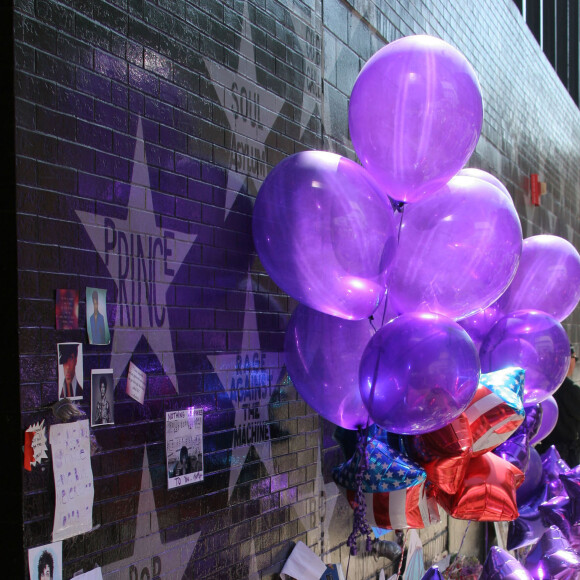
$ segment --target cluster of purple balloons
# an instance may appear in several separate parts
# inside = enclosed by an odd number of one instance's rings
[[[522,256],[522,232],[517,212],[505,187],[491,175],[478,170],[462,168],[475,149],[482,126],[482,98],[476,75],[464,55],[440,39],[422,35],[403,38],[380,49],[359,72],[349,104],[349,130],[361,165],[333,153],[318,151],[300,152],[280,162],[265,179],[255,203],[252,232],[259,258],[276,285],[300,303],[287,329],[285,349],[288,372],[301,396],[323,417],[349,430],[375,422],[393,433],[421,434],[447,425],[465,410],[477,388],[480,371],[488,372],[510,366],[522,366],[530,379],[527,391],[530,404],[548,397],[564,378],[570,347],[557,317],[568,315],[580,298],[580,255],[564,240],[541,245],[540,257]],[[378,332],[368,321],[374,317]]]

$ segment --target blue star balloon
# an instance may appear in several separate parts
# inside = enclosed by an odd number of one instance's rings
[[[364,493],[390,492],[418,485],[426,479],[426,473],[418,464],[399,452],[394,450],[386,442],[370,437],[365,446],[367,465],[362,474],[362,489]],[[356,476],[362,456],[358,449],[352,458],[333,469],[333,479],[340,486],[353,491],[357,489]]]
[[[481,375],[477,390],[465,413],[468,419],[473,439],[473,449],[474,455],[484,453],[493,449],[508,439],[520,426],[524,420],[525,414],[523,403],[523,390],[525,371],[518,367],[508,367],[508,368]]]

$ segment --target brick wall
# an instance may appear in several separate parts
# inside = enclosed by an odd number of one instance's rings
[[[471,163],[502,177],[514,199],[527,236],[542,232],[558,233],[580,247],[578,176],[579,113],[510,0],[477,2],[389,2],[326,0],[278,1],[14,0],[16,199],[21,430],[38,421],[54,422],[47,407],[58,398],[56,343],[76,341],[84,343],[85,393],[90,389],[90,368],[113,368],[115,383],[115,425],[96,428],[92,464],[95,481],[94,531],[63,542],[65,577],[100,564],[111,577],[174,572],[196,578],[269,578],[279,571],[293,541],[303,540],[331,561],[348,561],[345,543],[352,513],[330,479],[330,469],[342,458],[331,427],[302,402],[285,375],[281,355],[284,331],[294,304],[274,286],[255,257],[251,236],[251,205],[261,182],[272,166],[295,151],[322,147],[352,156],[346,121],[348,96],[361,65],[383,44],[406,34],[428,32],[451,42],[469,58],[479,75],[485,99],[483,134]],[[164,441],[164,412],[196,406],[204,408],[204,482],[168,491]],[[27,549],[51,541],[54,494],[52,465],[47,461],[22,475],[23,564]],[[113,341],[107,347],[87,344],[85,287],[105,288]],[[78,288],[81,295],[79,331],[55,331],[54,305],[56,288]],[[148,373],[144,406],[125,395],[128,363],[132,362]],[[549,188],[540,208],[533,207],[527,194],[529,174],[538,172]],[[364,556],[351,563],[351,576],[372,577],[383,562]],[[230,386],[246,379],[260,382],[240,400]],[[565,322],[573,341],[580,344],[580,320],[577,313]],[[259,433],[240,430],[250,407]],[[80,407],[88,413],[90,398],[86,393]]]

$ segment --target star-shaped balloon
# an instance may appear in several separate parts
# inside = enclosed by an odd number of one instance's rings
[[[467,417],[463,414],[444,427],[435,431],[420,435],[403,437],[403,443],[410,456],[415,460],[425,469],[428,478],[433,484],[446,493],[452,494],[456,493],[465,475],[471,456],[472,437]]]
[[[471,459],[464,479],[457,493],[452,495],[439,492],[437,496],[439,502],[453,518],[481,521],[511,521],[519,516],[516,501],[516,488],[523,480],[524,476],[522,472],[510,463],[491,453],[487,453]]]
[[[522,564],[507,552],[497,546],[493,546],[490,550],[484,563],[482,573],[479,580],[531,580],[531,576],[522,565]]]
[[[530,456],[528,465],[524,473],[525,479],[523,483],[518,489],[516,494],[518,506],[528,502],[535,496],[539,494],[542,486],[543,469],[542,464],[542,460],[539,453],[534,447],[530,447]]]
[[[473,439],[473,455],[482,454],[493,449],[508,439],[524,421],[525,415],[523,404],[523,390],[525,371],[518,367],[508,367],[508,368],[481,375],[477,390],[470,404],[465,412],[469,422]]]
[[[370,525],[386,529],[417,529],[424,528],[440,521],[438,507],[433,492],[433,487],[425,482],[405,489],[384,493],[365,493],[366,508],[367,506],[366,517]],[[352,508],[356,510],[358,506],[356,492],[346,489],[346,496]]]
[[[547,490],[546,486],[541,486],[537,493],[530,498],[526,503],[519,505],[519,516],[513,521],[509,523],[507,542],[507,549],[511,550],[530,545],[538,541],[548,527],[544,523],[543,515],[540,510],[540,506],[547,500]]]
[[[433,566],[429,568],[421,579],[422,580],[444,580],[443,576],[441,574],[437,566]]]
[[[548,498],[556,497],[562,494],[563,490],[563,483],[560,478],[561,474],[567,473],[570,469],[564,460],[560,456],[554,445],[552,445],[541,455],[543,472],[543,482],[548,486]]]
[[[525,472],[528,466],[530,458],[530,447],[527,433],[517,431],[508,439],[493,450],[493,453],[514,465],[523,472]]]
[[[560,479],[564,487],[564,491],[568,496],[569,500],[565,507],[565,515],[570,527],[570,533],[569,538],[570,542],[575,549],[580,549],[580,471],[576,468],[564,473],[560,474]]]
[[[530,552],[526,559],[525,566],[534,580],[552,579],[557,580],[574,580],[580,571],[580,556],[575,552],[566,539],[559,528],[555,526],[551,526],[543,535],[540,540]]]
[[[559,528],[571,545],[573,541],[573,533],[572,526],[569,520],[570,499],[564,492],[562,495],[551,498],[540,504],[539,511],[546,528],[553,525]]]
[[[362,476],[362,492],[367,493],[389,492],[402,489],[417,485],[426,479],[426,473],[420,466],[409,458],[393,449],[386,443],[375,438],[369,438],[365,448],[367,464]],[[351,459],[333,469],[333,479],[339,485],[349,490],[357,490],[356,475],[363,455],[357,450]]]
[[[524,420],[516,432],[517,433],[524,432],[527,434],[530,441],[537,435],[541,425],[543,413],[543,409],[540,403],[535,404],[524,407],[525,415]]]

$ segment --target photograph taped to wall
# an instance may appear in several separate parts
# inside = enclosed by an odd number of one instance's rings
[[[62,540],[54,543],[28,549],[28,554],[29,572],[31,580],[62,580]]]
[[[55,307],[56,325],[56,330],[71,330],[78,329],[79,299],[79,294],[77,289],[56,289],[56,303]]]
[[[113,377],[113,369],[93,369],[91,372],[91,426],[114,424],[114,400]]]
[[[185,410],[166,412],[166,444],[168,489],[195,483],[204,479],[203,462],[203,409],[191,407]]]
[[[82,343],[70,342],[68,343],[60,343],[57,345],[58,357],[58,375],[59,399],[67,398],[71,400],[83,399],[83,348]]]
[[[99,345],[106,345],[110,343],[110,333],[108,323],[106,305],[106,289],[102,289],[86,287],[86,320],[88,338],[90,344]]]

